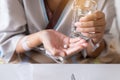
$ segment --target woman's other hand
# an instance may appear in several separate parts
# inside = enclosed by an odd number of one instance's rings
[[[85,48],[87,47],[87,43],[85,42],[86,41],[80,38],[70,38],[59,32],[54,30],[43,30],[45,31],[41,31],[40,34],[40,39],[44,46],[46,50],[48,50],[52,55],[56,56],[60,56],[64,57],[67,56],[72,55],[79,52]]]

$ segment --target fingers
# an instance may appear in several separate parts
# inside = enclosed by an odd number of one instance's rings
[[[67,56],[75,54],[79,52],[85,48],[85,46],[89,45],[86,43],[79,45],[74,46],[76,47],[71,47],[66,50],[65,51],[67,55]]]
[[[73,43],[80,41],[82,39],[79,37],[75,37],[77,38],[70,38],[70,41],[68,42]]]
[[[104,32],[100,33],[82,33],[83,35],[92,39],[94,43],[96,43],[100,41],[102,40],[100,39],[103,39]]]
[[[69,44],[69,47],[74,47],[79,46],[87,42],[83,39],[81,39],[81,40],[75,43],[73,43]]]
[[[76,31],[78,32],[87,33],[96,32],[94,33],[99,33],[103,31],[104,31],[102,27],[92,27],[90,28],[77,28]]]
[[[105,18],[105,14],[104,13],[100,11],[97,11],[92,14],[86,15],[86,16],[81,18],[80,20],[81,22],[84,21],[90,21],[94,20],[92,21],[97,20],[103,18]]]
[[[100,35],[95,38],[92,38],[93,42],[96,43],[97,43],[103,39],[103,37],[104,33],[101,33]]]
[[[64,57],[78,52],[87,47],[88,43],[85,43],[87,42],[83,39],[79,38],[76,38],[72,39],[74,38],[70,38],[70,43],[69,44],[65,44],[69,46],[67,48],[64,48],[64,44],[63,47],[59,48],[53,48],[49,51],[53,54],[52,55],[56,56],[60,56]]]
[[[91,38],[97,38],[102,35],[101,34],[101,33],[81,33],[85,36]]]
[[[105,17],[104,13],[101,12],[101,11],[97,11],[92,14],[90,14],[84,17],[80,18],[80,21],[75,23],[77,33],[78,32],[80,32],[85,36],[93,39],[93,41],[98,42],[103,38],[103,34],[105,30],[106,20],[105,22]]]
[[[92,26],[97,27],[101,26],[106,25],[105,19],[102,18],[102,19],[91,21],[80,22],[76,22],[75,25],[77,27],[85,28],[90,27],[94,27]]]
[[[105,17],[102,12],[99,11],[95,13],[81,18],[80,21],[81,22],[76,22],[75,24],[77,33],[78,32],[82,32],[84,33],[93,32],[103,32],[105,29],[106,22],[104,17]],[[94,20],[95,19],[95,15],[98,15],[96,17],[100,19]],[[97,17],[98,16],[100,17]],[[81,20],[82,20],[83,21],[81,21]]]
[[[61,56],[62,57],[67,56],[66,52],[60,49],[59,49],[54,48],[50,50],[50,54],[54,56]]]
[[[83,39],[79,40],[78,42],[69,44],[69,48],[68,49],[64,49],[65,53],[66,51],[67,56],[72,55],[79,52],[88,46],[88,43]]]
[[[96,20],[94,22],[94,26],[98,27],[96,26],[102,26],[106,25],[106,23],[105,18],[100,18],[102,19]]]
[[[77,42],[82,39],[79,37],[75,37],[77,38],[70,38],[70,41],[68,42],[73,43]]]
[[[74,38],[64,39],[64,41],[66,44],[75,43],[81,40],[81,38],[79,37]]]

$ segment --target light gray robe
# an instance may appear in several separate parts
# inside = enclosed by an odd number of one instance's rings
[[[43,30],[47,25],[49,21],[48,20],[47,15],[45,10],[44,1],[42,0],[0,0],[0,57],[4,59],[7,63],[10,60],[13,55],[14,52],[17,44],[20,38],[26,35],[27,30],[27,28],[30,34]],[[102,10],[105,14],[106,15],[107,25],[105,34],[104,38],[109,45],[109,40],[110,42],[112,38],[111,36],[113,35],[109,34],[109,31],[111,27],[113,19],[115,15],[114,6],[114,0],[106,0],[106,3],[105,0],[99,0],[98,5],[98,10]],[[72,18],[72,4],[73,0],[69,0],[69,1],[61,15],[59,20],[54,29],[55,29],[69,36],[71,29],[70,30]]]

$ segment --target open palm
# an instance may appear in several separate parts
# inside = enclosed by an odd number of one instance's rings
[[[79,38],[70,38],[59,32],[54,30],[45,30],[44,32],[43,30],[43,34],[41,38],[41,39],[46,50],[48,50],[52,55],[59,56],[64,56],[62,57],[67,56],[68,56],[76,53],[87,47],[87,44],[83,39]],[[63,46],[65,45],[69,46],[66,48]]]

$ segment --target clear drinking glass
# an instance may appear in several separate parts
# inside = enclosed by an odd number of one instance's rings
[[[76,21],[77,23],[80,19],[80,18],[92,13],[97,10],[97,0],[74,0],[73,9],[73,16],[72,23],[71,32],[70,36],[74,38],[75,37],[80,37],[88,42],[92,42],[92,39],[83,35],[81,32],[77,32],[76,30],[76,26],[74,25]],[[82,54],[85,58],[87,55],[86,49],[85,48],[82,52]],[[95,47],[92,43],[93,51]],[[96,32],[91,32],[93,34]]]
[[[79,32],[76,32],[76,26],[74,25],[76,21],[77,22],[78,22],[80,18],[92,13],[96,10],[97,10],[97,0],[74,0],[73,9],[73,17],[72,22],[71,35],[69,36],[74,37],[81,37],[86,40],[90,39],[86,37]]]

